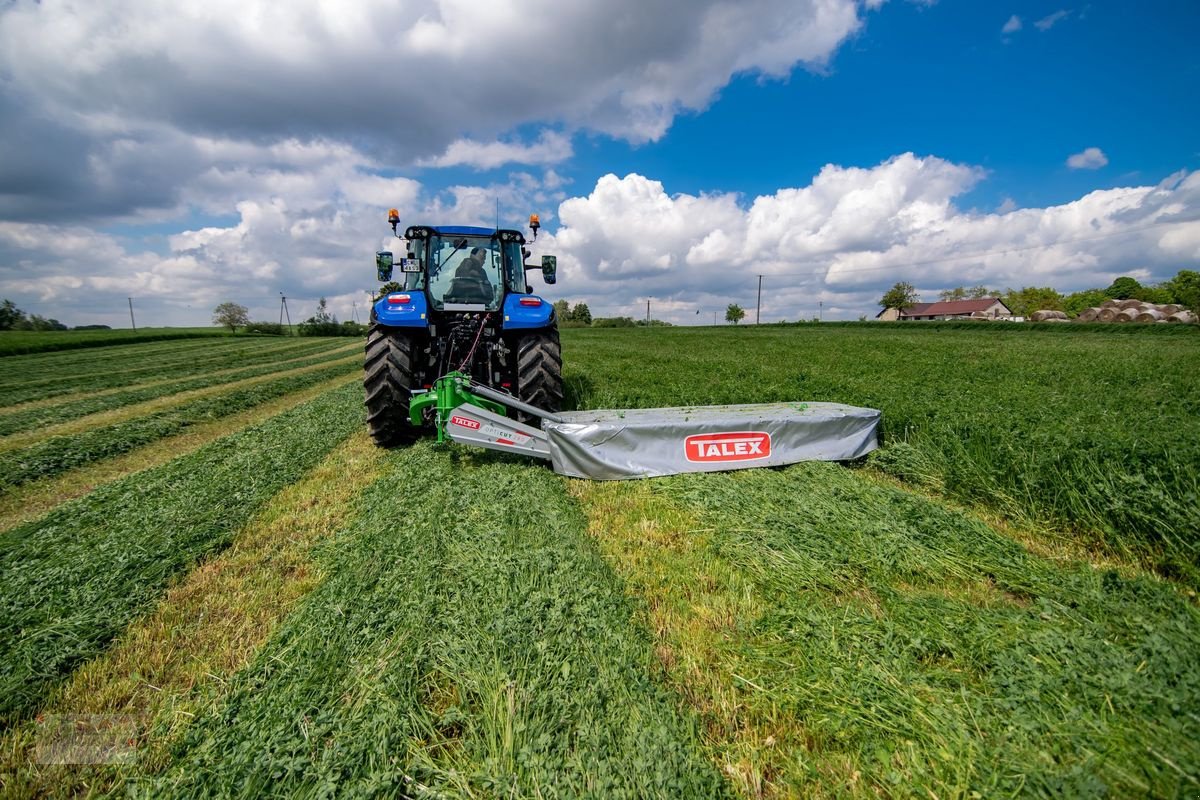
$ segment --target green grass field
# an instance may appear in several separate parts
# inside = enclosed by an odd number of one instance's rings
[[[540,463],[425,441],[389,452],[372,447],[364,433],[356,351],[344,340],[314,344],[236,337],[141,343],[0,358],[0,497],[38,497],[48,510],[0,532],[0,794],[7,796],[829,797],[1190,796],[1200,791],[1200,336],[1188,330],[1136,335],[1078,328],[809,325],[750,328],[564,330],[567,403],[580,409],[819,399],[881,408],[886,446],[860,464],[821,464],[619,483],[562,479]],[[54,764],[86,740],[114,746],[104,763]]]

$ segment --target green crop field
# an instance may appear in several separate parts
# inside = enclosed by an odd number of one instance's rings
[[[864,460],[604,484],[559,477],[541,462],[425,441],[385,452],[364,435],[359,341],[232,337],[134,342],[0,357],[0,796],[735,797],[1188,797],[1200,793],[1200,333],[1185,327],[1129,334],[1113,327],[860,325],[563,330],[564,376],[571,408],[619,408],[800,400],[838,401],[882,409],[885,446]]]

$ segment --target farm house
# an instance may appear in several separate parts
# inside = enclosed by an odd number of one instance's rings
[[[893,307],[886,308],[876,315],[876,319],[880,321],[913,320],[941,320],[967,318],[978,318],[1003,319],[1012,317],[1012,311],[998,298],[986,298],[916,304],[909,309],[903,310]]]

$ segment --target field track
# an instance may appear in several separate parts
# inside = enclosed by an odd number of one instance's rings
[[[145,796],[349,796],[857,797],[900,796],[1181,796],[1200,790],[1200,643],[1197,471],[1200,461],[1200,336],[845,326],[764,327],[759,329],[563,330],[568,403],[589,408],[810,399],[867,404],[884,410],[886,447],[860,465],[821,464],[612,484],[563,479],[538,463],[424,441],[388,452],[372,448],[363,430],[357,342],[234,337],[145,343],[0,358],[0,431],[0,604],[0,796],[140,793]],[[64,743],[62,721],[83,720],[120,739],[129,763],[59,766],[45,755]]]

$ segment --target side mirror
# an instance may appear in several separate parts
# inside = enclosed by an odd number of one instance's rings
[[[551,255],[544,255],[542,258],[542,272],[545,283],[552,285],[556,283],[556,270],[557,260],[555,256]]]
[[[393,269],[393,253],[389,251],[379,251],[376,255],[377,276],[379,281],[383,282],[387,282],[392,279]]]

